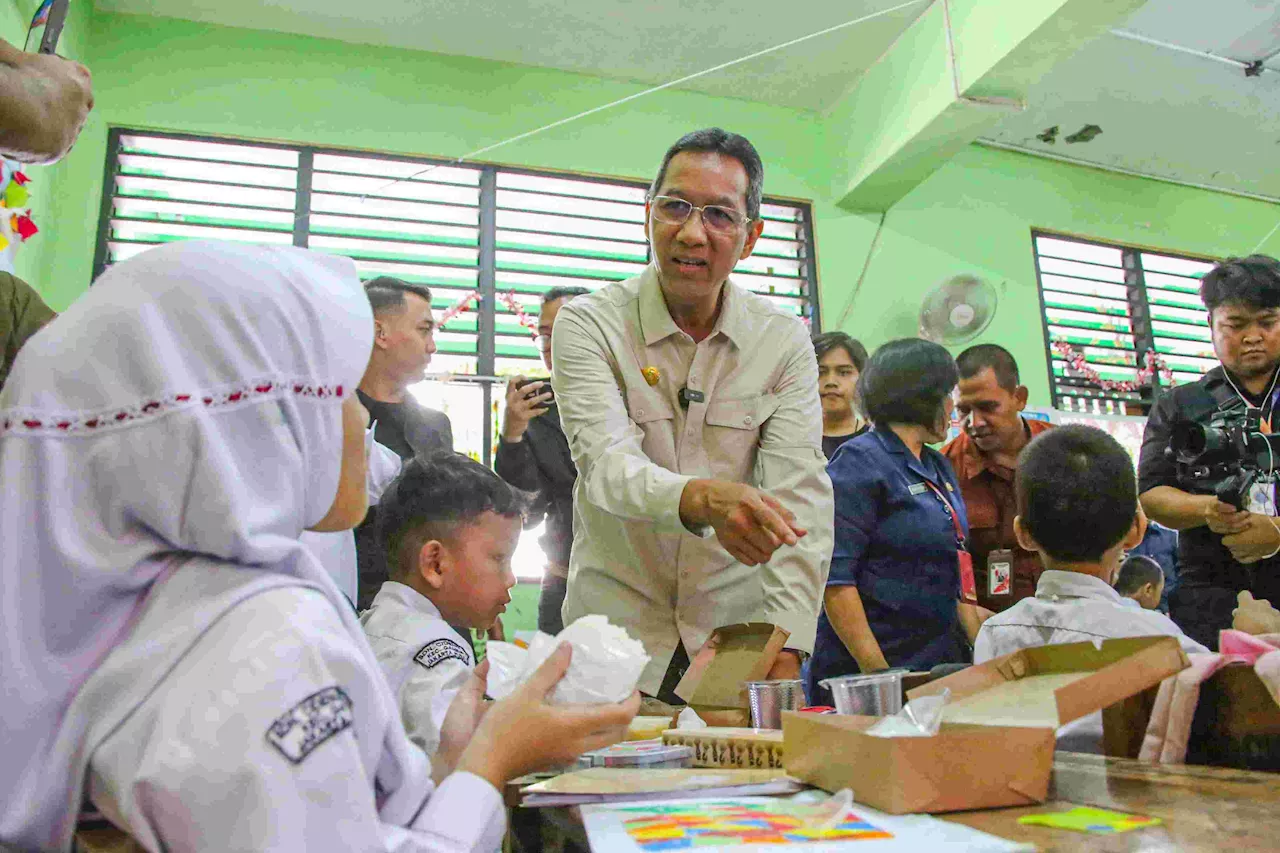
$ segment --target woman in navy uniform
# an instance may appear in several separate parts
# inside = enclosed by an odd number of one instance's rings
[[[976,635],[977,625],[961,598],[968,524],[958,482],[949,462],[928,444],[945,440],[959,374],[952,358],[942,346],[914,338],[890,342],[876,351],[859,380],[860,398],[876,428],[843,444],[828,465],[835,498],[835,543],[808,683],[811,702],[828,703],[831,696],[817,682],[829,677],[896,667],[925,671],[938,664],[967,662],[971,655],[964,634]],[[966,575],[972,584],[971,564]]]

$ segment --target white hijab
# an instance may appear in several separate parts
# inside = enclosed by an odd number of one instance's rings
[[[73,772],[51,747],[61,727],[81,724],[63,717],[70,700],[111,649],[126,635],[149,587],[176,553],[193,553],[308,580],[325,590],[356,636],[360,628],[321,567],[299,543],[301,531],[323,518],[336,496],[342,440],[341,400],[355,392],[372,344],[372,314],[351,261],[297,249],[190,242],[153,249],[111,268],[69,310],[26,343],[0,398],[0,704],[0,839],[53,837],[64,803]]]

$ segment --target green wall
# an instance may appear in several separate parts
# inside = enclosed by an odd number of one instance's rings
[[[824,327],[831,328],[854,299],[844,328],[871,345],[915,333],[920,299],[933,285],[958,272],[984,275],[1004,290],[999,311],[985,338],[1007,345],[1019,359],[1035,404],[1047,404],[1047,379],[1030,241],[1032,227],[1198,254],[1225,255],[1250,250],[1280,217],[1274,205],[970,146],[890,210],[861,290],[852,293],[877,228],[878,217],[842,211],[831,200],[835,169],[823,153],[830,149],[822,117],[807,112],[668,90],[488,154],[496,162],[649,179],[666,145],[691,128],[718,124],[745,134],[758,146],[766,165],[766,192],[813,200]],[[99,210],[107,127],[118,125],[452,157],[637,91],[641,86],[528,67],[162,19],[98,13],[79,23],[90,30],[87,61],[93,73],[97,106],[80,142],[47,184],[57,191],[57,208],[37,211],[44,233],[28,246],[24,270],[55,308],[63,308],[88,285]],[[1280,235],[1269,246],[1280,253]]]

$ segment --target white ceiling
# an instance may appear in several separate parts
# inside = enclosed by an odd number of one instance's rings
[[[96,0],[98,9],[187,19],[207,23],[293,33],[358,43],[414,49],[573,71],[607,78],[653,84],[663,83],[831,27],[904,4],[905,0],[805,0],[793,3],[774,0],[706,0],[684,3],[649,0],[373,0]],[[825,109],[845,91],[860,72],[870,66],[928,4],[923,0],[904,9],[687,83],[683,88],[715,95],[812,110]]]
[[[1269,71],[1247,78],[1240,67],[1111,34],[1095,40],[1059,65],[1028,93],[1029,110],[1006,118],[987,137],[1029,149],[1196,184],[1280,198],[1280,73]],[[1173,45],[1246,62],[1264,58],[1268,67],[1280,72],[1280,4],[1273,0],[1151,0],[1130,19],[1114,28]],[[1061,139],[1088,124],[1097,124],[1104,132],[1088,143],[1067,144]],[[1057,144],[1047,145],[1035,135],[1056,124],[1061,130]]]
[[[704,0],[694,3],[652,0],[399,0],[96,0],[98,8],[497,60],[651,84],[662,83],[804,35],[898,5],[903,0]],[[1230,190],[1280,197],[1280,72],[1247,79],[1238,67],[1113,35],[1104,35],[1058,66],[1028,93],[1028,110],[1005,119],[986,136],[1001,143],[1107,166]],[[714,95],[820,111],[831,105],[927,6],[921,2],[906,9],[701,78],[681,87]],[[1266,59],[1269,67],[1280,71],[1280,3],[1275,0],[1151,0],[1117,30],[1241,61]],[[1089,143],[1068,145],[1060,139],[1087,124],[1098,124],[1104,133]],[[1058,143],[1046,146],[1035,135],[1053,124],[1061,128]]]

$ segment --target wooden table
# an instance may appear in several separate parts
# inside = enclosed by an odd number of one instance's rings
[[[1205,767],[1154,765],[1133,760],[1060,752],[1055,758],[1049,801],[1039,806],[957,813],[939,816],[1010,840],[1034,844],[1041,851],[1086,851],[1162,853],[1166,851],[1280,851],[1280,774]],[[1095,835],[1021,824],[1016,821],[1022,815],[1068,810],[1077,805],[1087,805],[1163,818],[1164,825],[1114,836]],[[544,817],[559,828],[577,828],[569,833],[586,850],[586,841],[576,809],[556,808],[536,809],[513,809],[513,828],[528,824],[531,811],[548,812]]]

